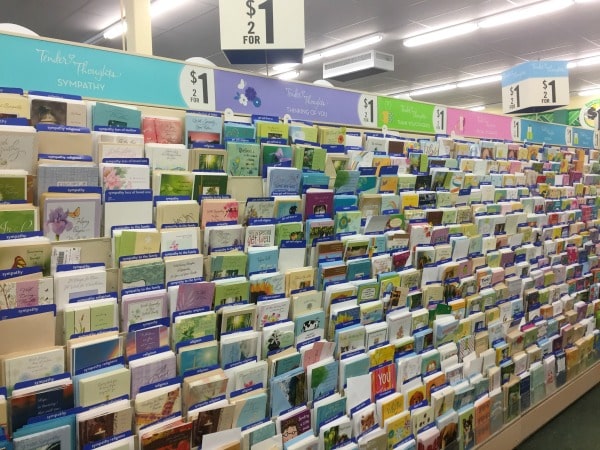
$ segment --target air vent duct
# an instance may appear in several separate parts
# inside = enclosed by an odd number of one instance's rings
[[[332,61],[323,64],[323,79],[331,79],[344,82],[388,71],[394,71],[394,56],[389,54],[374,50],[363,52]]]

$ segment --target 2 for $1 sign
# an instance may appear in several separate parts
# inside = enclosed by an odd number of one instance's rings
[[[304,0],[219,0],[221,43],[222,50],[263,50],[286,49],[303,49],[305,44],[304,25]]]

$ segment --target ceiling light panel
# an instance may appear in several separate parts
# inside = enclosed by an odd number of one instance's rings
[[[297,78],[300,74],[300,72],[296,70],[292,71],[291,71],[283,73],[279,75],[276,77],[282,80],[291,80]]]
[[[434,86],[415,90],[408,92],[411,97],[423,95],[440,92],[451,90],[457,87],[456,83],[451,83],[442,85]]]
[[[479,21],[478,26],[482,28],[489,28],[506,25],[548,14],[553,13],[573,5],[573,0],[551,0],[540,2],[519,8],[512,9],[507,11],[489,16]]]
[[[118,22],[106,29],[103,34],[103,37],[108,40],[113,39],[119,36],[120,36],[127,31],[127,23],[123,21],[124,22]]]
[[[403,41],[403,45],[407,47],[414,47],[449,39],[471,33],[478,29],[477,23],[473,22],[468,22],[466,23],[460,24],[425,33],[408,38]]]
[[[580,96],[586,96],[599,95],[600,93],[600,87],[596,88],[592,88],[579,91],[578,94]]]
[[[475,78],[461,81],[457,83],[457,88],[463,88],[481,85],[489,84],[498,82],[502,80],[502,76],[499,74],[495,74],[497,75],[492,75],[488,76]]]

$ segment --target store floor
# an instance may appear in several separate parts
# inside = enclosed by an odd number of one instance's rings
[[[600,384],[594,387],[560,414],[517,447],[516,450],[540,450],[544,449],[561,450],[591,450],[600,448],[600,427],[598,427],[598,415],[600,411]]]

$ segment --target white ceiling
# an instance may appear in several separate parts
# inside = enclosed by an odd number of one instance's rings
[[[385,36],[374,48],[395,55],[395,72],[375,75],[344,83],[334,82],[336,86],[363,91],[390,94],[495,73],[527,60],[548,59],[573,59],[600,52],[600,1],[586,5],[578,4],[554,14],[500,28],[479,30],[472,34],[421,47],[405,48],[401,40],[408,36],[534,2],[526,0],[305,0],[306,53],[338,44],[346,40],[379,32]],[[70,41],[83,42],[96,35],[120,17],[120,0],[2,0],[0,6],[0,22],[12,22],[29,28],[42,36]],[[266,73],[265,66],[231,66],[220,49],[218,0],[188,0],[183,6],[153,20],[153,46],[155,55],[177,59],[199,56],[206,57],[219,66],[248,71]],[[414,99],[454,106],[493,105],[501,102],[500,83],[420,96]],[[600,67],[571,69],[570,76],[571,92],[600,85]],[[302,66],[300,80],[310,82],[322,78],[322,60]],[[97,45],[120,49],[121,39],[102,40]]]

